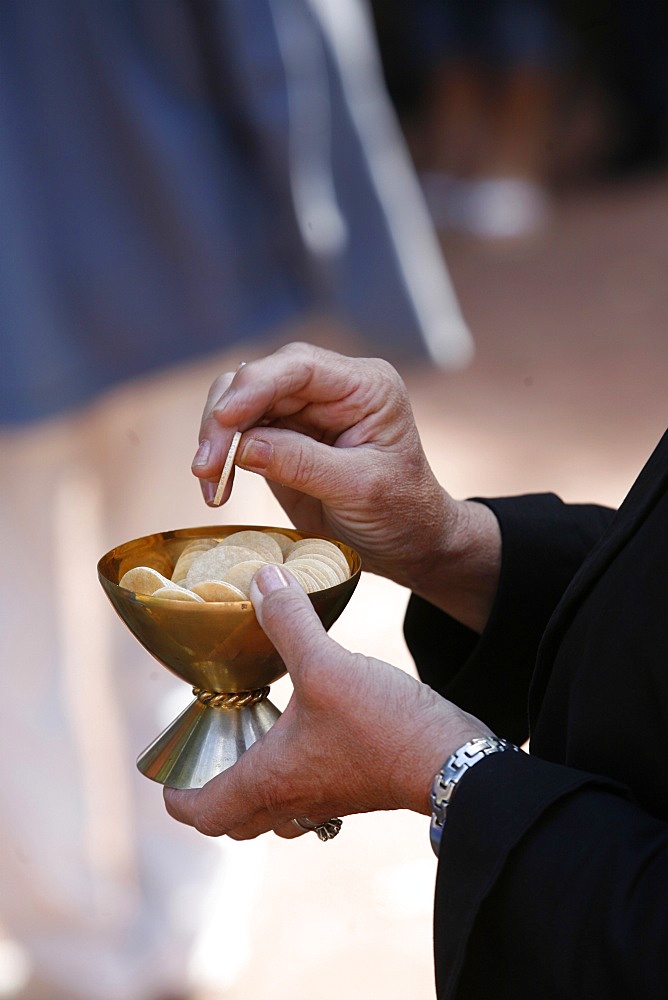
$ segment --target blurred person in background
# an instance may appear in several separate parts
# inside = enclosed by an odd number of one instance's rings
[[[668,75],[666,71],[666,57],[668,53],[668,6],[661,0],[566,0],[561,7],[582,75],[596,90],[600,107],[601,137],[597,156],[594,161],[596,169],[602,176],[622,179],[664,169],[668,161]]]
[[[668,43],[668,6],[659,0],[525,0],[509,3],[485,2],[474,7],[447,0],[420,0],[408,10],[403,0],[373,0],[372,4],[386,81],[420,172],[435,220],[441,228],[485,235],[529,234],[552,216],[552,198],[562,190],[595,180],[625,179],[662,171],[668,162],[668,76],[664,70]],[[487,183],[504,178],[524,183]]]
[[[414,156],[434,220],[439,228],[454,230],[487,240],[530,236],[542,229],[550,215],[548,144],[554,128],[556,91],[567,50],[566,31],[559,5],[552,0],[484,0],[473,5],[465,0],[420,0],[409,7],[400,3],[391,4],[387,13],[380,2],[375,5],[381,40],[396,37],[396,24],[400,23],[412,49],[409,89],[418,96],[417,124],[410,130]],[[388,52],[389,70],[396,81],[401,73]]]
[[[0,6],[0,177],[1,485],[3,670],[0,726],[5,746],[0,761],[0,921],[26,957],[25,968],[14,967],[15,994],[26,1000],[161,1000],[234,984],[247,953],[253,881],[239,885],[229,847],[183,839],[178,826],[165,821],[158,796],[133,767],[133,757],[174,713],[174,698],[188,698],[111,617],[94,572],[101,553],[128,538],[201,519],[181,469],[197,429],[191,417],[209,375],[307,327],[312,338],[366,342],[395,359],[420,358],[456,368],[466,363],[472,349],[380,80],[367,11],[358,0],[166,0],[158,5],[148,0],[8,0]],[[208,907],[218,900],[218,925]]]

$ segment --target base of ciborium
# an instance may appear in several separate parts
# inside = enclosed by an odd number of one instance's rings
[[[176,788],[198,788],[236,762],[247,749],[270,729],[280,716],[280,711],[267,699],[268,687],[256,691],[227,694],[194,689],[197,698],[137,758],[137,767],[147,777],[161,784]]]

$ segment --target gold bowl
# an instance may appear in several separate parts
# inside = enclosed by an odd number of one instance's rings
[[[160,663],[192,686],[196,699],[138,758],[137,767],[147,776],[163,784],[181,788],[198,787],[234,763],[243,752],[272,726],[281,713],[267,700],[269,686],[286,673],[285,665],[261,628],[250,601],[195,603],[141,595],[120,587],[119,581],[127,570],[136,566],[150,566],[169,578],[179,554],[186,544],[199,536],[221,538],[240,530],[279,531],[296,540],[321,536],[292,529],[247,525],[219,525],[165,531],[128,541],[107,552],[98,562],[98,578],[116,612],[140,643]],[[350,579],[334,586],[308,595],[326,630],[336,621],[356,589],[361,570],[361,558],[352,548],[328,538],[345,554],[350,570]]]

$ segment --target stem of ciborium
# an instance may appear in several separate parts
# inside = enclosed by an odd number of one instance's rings
[[[281,713],[268,699],[269,687],[263,687],[252,691],[236,692],[214,692],[194,687],[195,699],[181,714],[137,759],[137,767],[146,776],[162,784],[178,788],[195,788],[200,787],[236,762],[245,751],[274,725]]]

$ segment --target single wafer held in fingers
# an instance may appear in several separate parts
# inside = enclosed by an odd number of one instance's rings
[[[216,492],[211,506],[220,506],[227,482],[231,473],[241,437],[241,431],[236,431],[233,436],[232,440],[223,468]]]
[[[234,434],[232,440],[223,468],[212,504],[215,507],[220,506],[226,485],[232,470],[241,437],[241,432],[237,430]],[[241,361],[238,366],[237,372],[246,365],[246,361]]]

